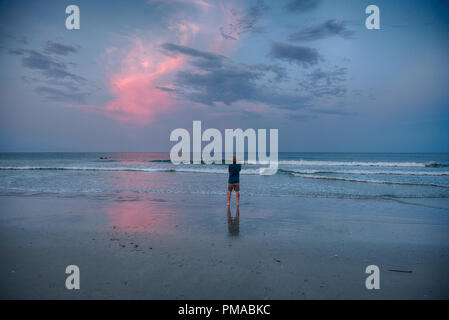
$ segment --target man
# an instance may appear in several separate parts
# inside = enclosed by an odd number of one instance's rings
[[[239,205],[239,174],[241,170],[241,164],[237,164],[236,161],[236,156],[234,156],[233,159],[233,164],[230,164],[228,168],[229,175],[228,184],[227,202],[227,206],[231,205],[230,204],[230,202],[231,194],[232,190],[235,190],[236,194],[236,203],[238,207]]]

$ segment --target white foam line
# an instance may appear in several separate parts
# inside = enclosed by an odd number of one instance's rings
[[[449,175],[449,171],[432,171],[428,172],[424,171],[382,171],[384,170],[376,171],[350,170],[334,170],[336,171],[328,170],[330,171],[324,170],[298,170],[293,169],[289,170],[284,170],[292,173],[309,174],[317,174],[321,173],[336,174],[347,174],[370,175],[400,175],[433,176],[445,176]]]
[[[392,181],[376,180],[369,180],[350,178],[333,177],[323,176],[310,175],[298,174],[294,173],[295,176],[304,178],[313,179],[335,180],[340,181],[354,182],[369,183],[388,184],[407,185],[424,186],[428,186],[444,188],[449,188],[449,185],[442,185],[430,183],[429,184],[425,184],[406,182],[396,182]]]
[[[284,161],[279,161],[279,165],[285,165],[308,166],[355,166],[378,167],[426,167],[437,166],[438,164],[434,162],[425,163],[411,162],[362,162],[328,161],[321,161],[299,160],[282,160]]]

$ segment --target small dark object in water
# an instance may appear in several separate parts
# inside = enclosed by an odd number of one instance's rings
[[[107,157],[100,157],[99,159],[105,160],[109,158]]]

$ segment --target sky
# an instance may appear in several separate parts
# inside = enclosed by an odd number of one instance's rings
[[[56,151],[169,151],[174,144],[169,138],[172,130],[183,127],[192,133],[192,121],[201,120],[203,129],[279,129],[279,151],[322,152],[449,152],[449,2],[442,0],[425,1],[407,0],[371,0],[335,1],[331,0],[229,1],[196,0],[98,1],[8,1],[0,0],[0,151]],[[67,30],[65,24],[67,6],[73,4],[80,8],[80,30]],[[365,26],[367,5],[377,5],[380,10],[380,30],[368,30]]]

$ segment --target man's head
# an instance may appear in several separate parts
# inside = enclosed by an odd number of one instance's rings
[[[236,164],[236,156],[233,156],[233,164]]]

